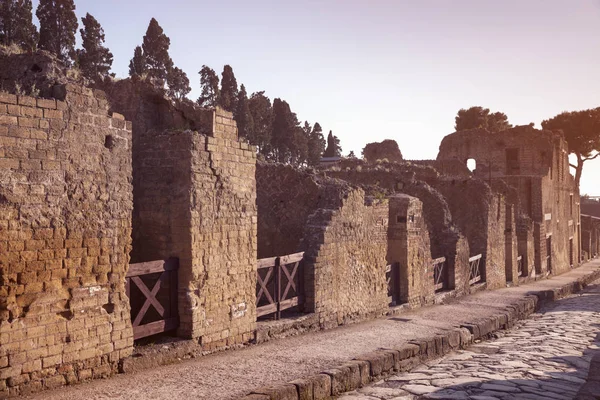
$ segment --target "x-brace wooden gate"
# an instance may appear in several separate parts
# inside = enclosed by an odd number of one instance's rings
[[[303,305],[305,300],[304,293],[304,282],[303,261],[304,252],[279,257],[273,257],[258,260],[257,267],[257,278],[256,295],[257,317],[275,313],[275,319],[281,319],[281,311],[297,306]]]
[[[126,276],[126,290],[131,306],[131,317],[134,335],[134,339],[138,339],[159,333],[176,329],[179,324],[177,305],[177,272],[179,263],[177,258],[133,264],[129,265],[129,270]]]

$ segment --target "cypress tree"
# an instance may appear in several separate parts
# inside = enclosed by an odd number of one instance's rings
[[[39,39],[39,35],[36,27],[33,23],[32,4],[31,0],[2,0],[0,3],[0,42],[7,47],[14,44],[25,50],[33,51],[37,47],[37,43]]]
[[[222,74],[221,84],[221,88],[219,100],[219,105],[224,109],[232,112],[236,109],[236,105],[238,93],[238,88],[236,79],[232,69],[230,65],[225,65]]]
[[[150,78],[154,78],[160,81],[164,84],[168,76],[168,72],[174,66],[168,52],[170,44],[170,39],[164,34],[163,30],[158,23],[153,17],[149,24],[146,34],[143,39],[142,49],[148,74]]]
[[[246,90],[244,85],[242,84],[238,95],[236,111],[234,113],[234,117],[237,123],[238,130],[239,136],[246,138],[252,143],[253,135],[252,136],[253,129],[253,125],[252,116],[250,112],[249,103]]]
[[[132,76],[136,75],[140,76],[147,72],[146,61],[141,47],[137,46],[134,51],[134,55],[129,64],[129,75]]]
[[[201,107],[209,107],[214,108],[218,104],[219,92],[219,78],[215,71],[211,68],[205,65],[204,64],[202,68],[199,72],[200,76],[201,76],[200,81],[202,90],[201,95],[197,101]]]
[[[325,149],[326,143],[322,132],[322,128],[318,122],[315,123],[309,136],[308,149],[308,154],[307,161],[309,165],[314,166],[318,165]]]
[[[73,0],[40,0],[36,13],[40,23],[40,35],[38,47],[53,53],[61,60],[67,64],[70,64],[71,59],[74,54],[75,37],[78,26],[77,18],[75,14],[75,5]]]
[[[178,99],[181,100],[191,91],[189,79],[184,71],[177,67],[170,68],[167,79],[168,89],[169,95]]]
[[[96,80],[107,76],[112,65],[113,60],[113,56],[109,49],[103,46],[105,37],[103,29],[97,20],[91,15],[88,12],[82,20],[84,26],[80,31],[82,39],[82,49],[77,51],[77,59],[80,68],[84,76],[92,80]]]

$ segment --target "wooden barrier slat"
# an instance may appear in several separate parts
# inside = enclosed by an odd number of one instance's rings
[[[300,305],[300,297],[296,297],[286,300],[280,302],[280,310],[283,310],[297,306],[299,303]]]
[[[257,310],[257,317],[273,313],[277,311],[277,304],[273,303],[274,304],[264,305],[266,306],[257,307],[256,312]]]
[[[266,258],[257,260],[257,269],[261,269],[270,267],[274,267],[276,265],[276,261],[277,257],[269,257],[271,258]]]
[[[167,319],[158,321],[134,327],[133,326],[134,340],[175,329],[179,326],[179,318],[169,318]]]
[[[129,265],[129,269],[125,277],[130,277],[144,275],[161,272],[174,270],[178,269],[178,259],[171,258],[166,260],[161,260],[139,263]]]
[[[280,264],[288,264],[301,261],[302,260],[304,256],[304,252],[298,252],[300,253],[296,253],[280,257]]]

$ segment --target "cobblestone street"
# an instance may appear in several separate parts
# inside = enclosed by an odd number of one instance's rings
[[[600,287],[595,284],[579,295],[575,295],[556,302],[527,320],[521,321],[510,331],[499,333],[497,339],[476,344],[465,351],[460,351],[418,367],[407,373],[399,374],[342,396],[343,400],[369,400],[384,399],[388,400],[415,399],[497,400],[520,399],[541,400],[546,399],[572,399],[585,381],[592,355],[600,349],[598,334],[600,330]]]

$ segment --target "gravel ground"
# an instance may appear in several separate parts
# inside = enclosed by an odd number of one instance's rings
[[[133,374],[119,375],[107,380],[96,381],[41,393],[27,398],[38,400],[121,399],[127,400],[135,399],[207,399],[216,400],[237,398],[261,386],[289,381],[317,373],[345,362],[355,357],[382,347],[398,346],[412,339],[429,336],[453,328],[458,324],[494,314],[531,291],[557,288],[600,268],[600,261],[595,261],[563,275],[523,286],[483,292],[458,299],[452,304],[427,307],[395,317],[376,320],[330,330],[277,340],[239,350],[224,352]]]

